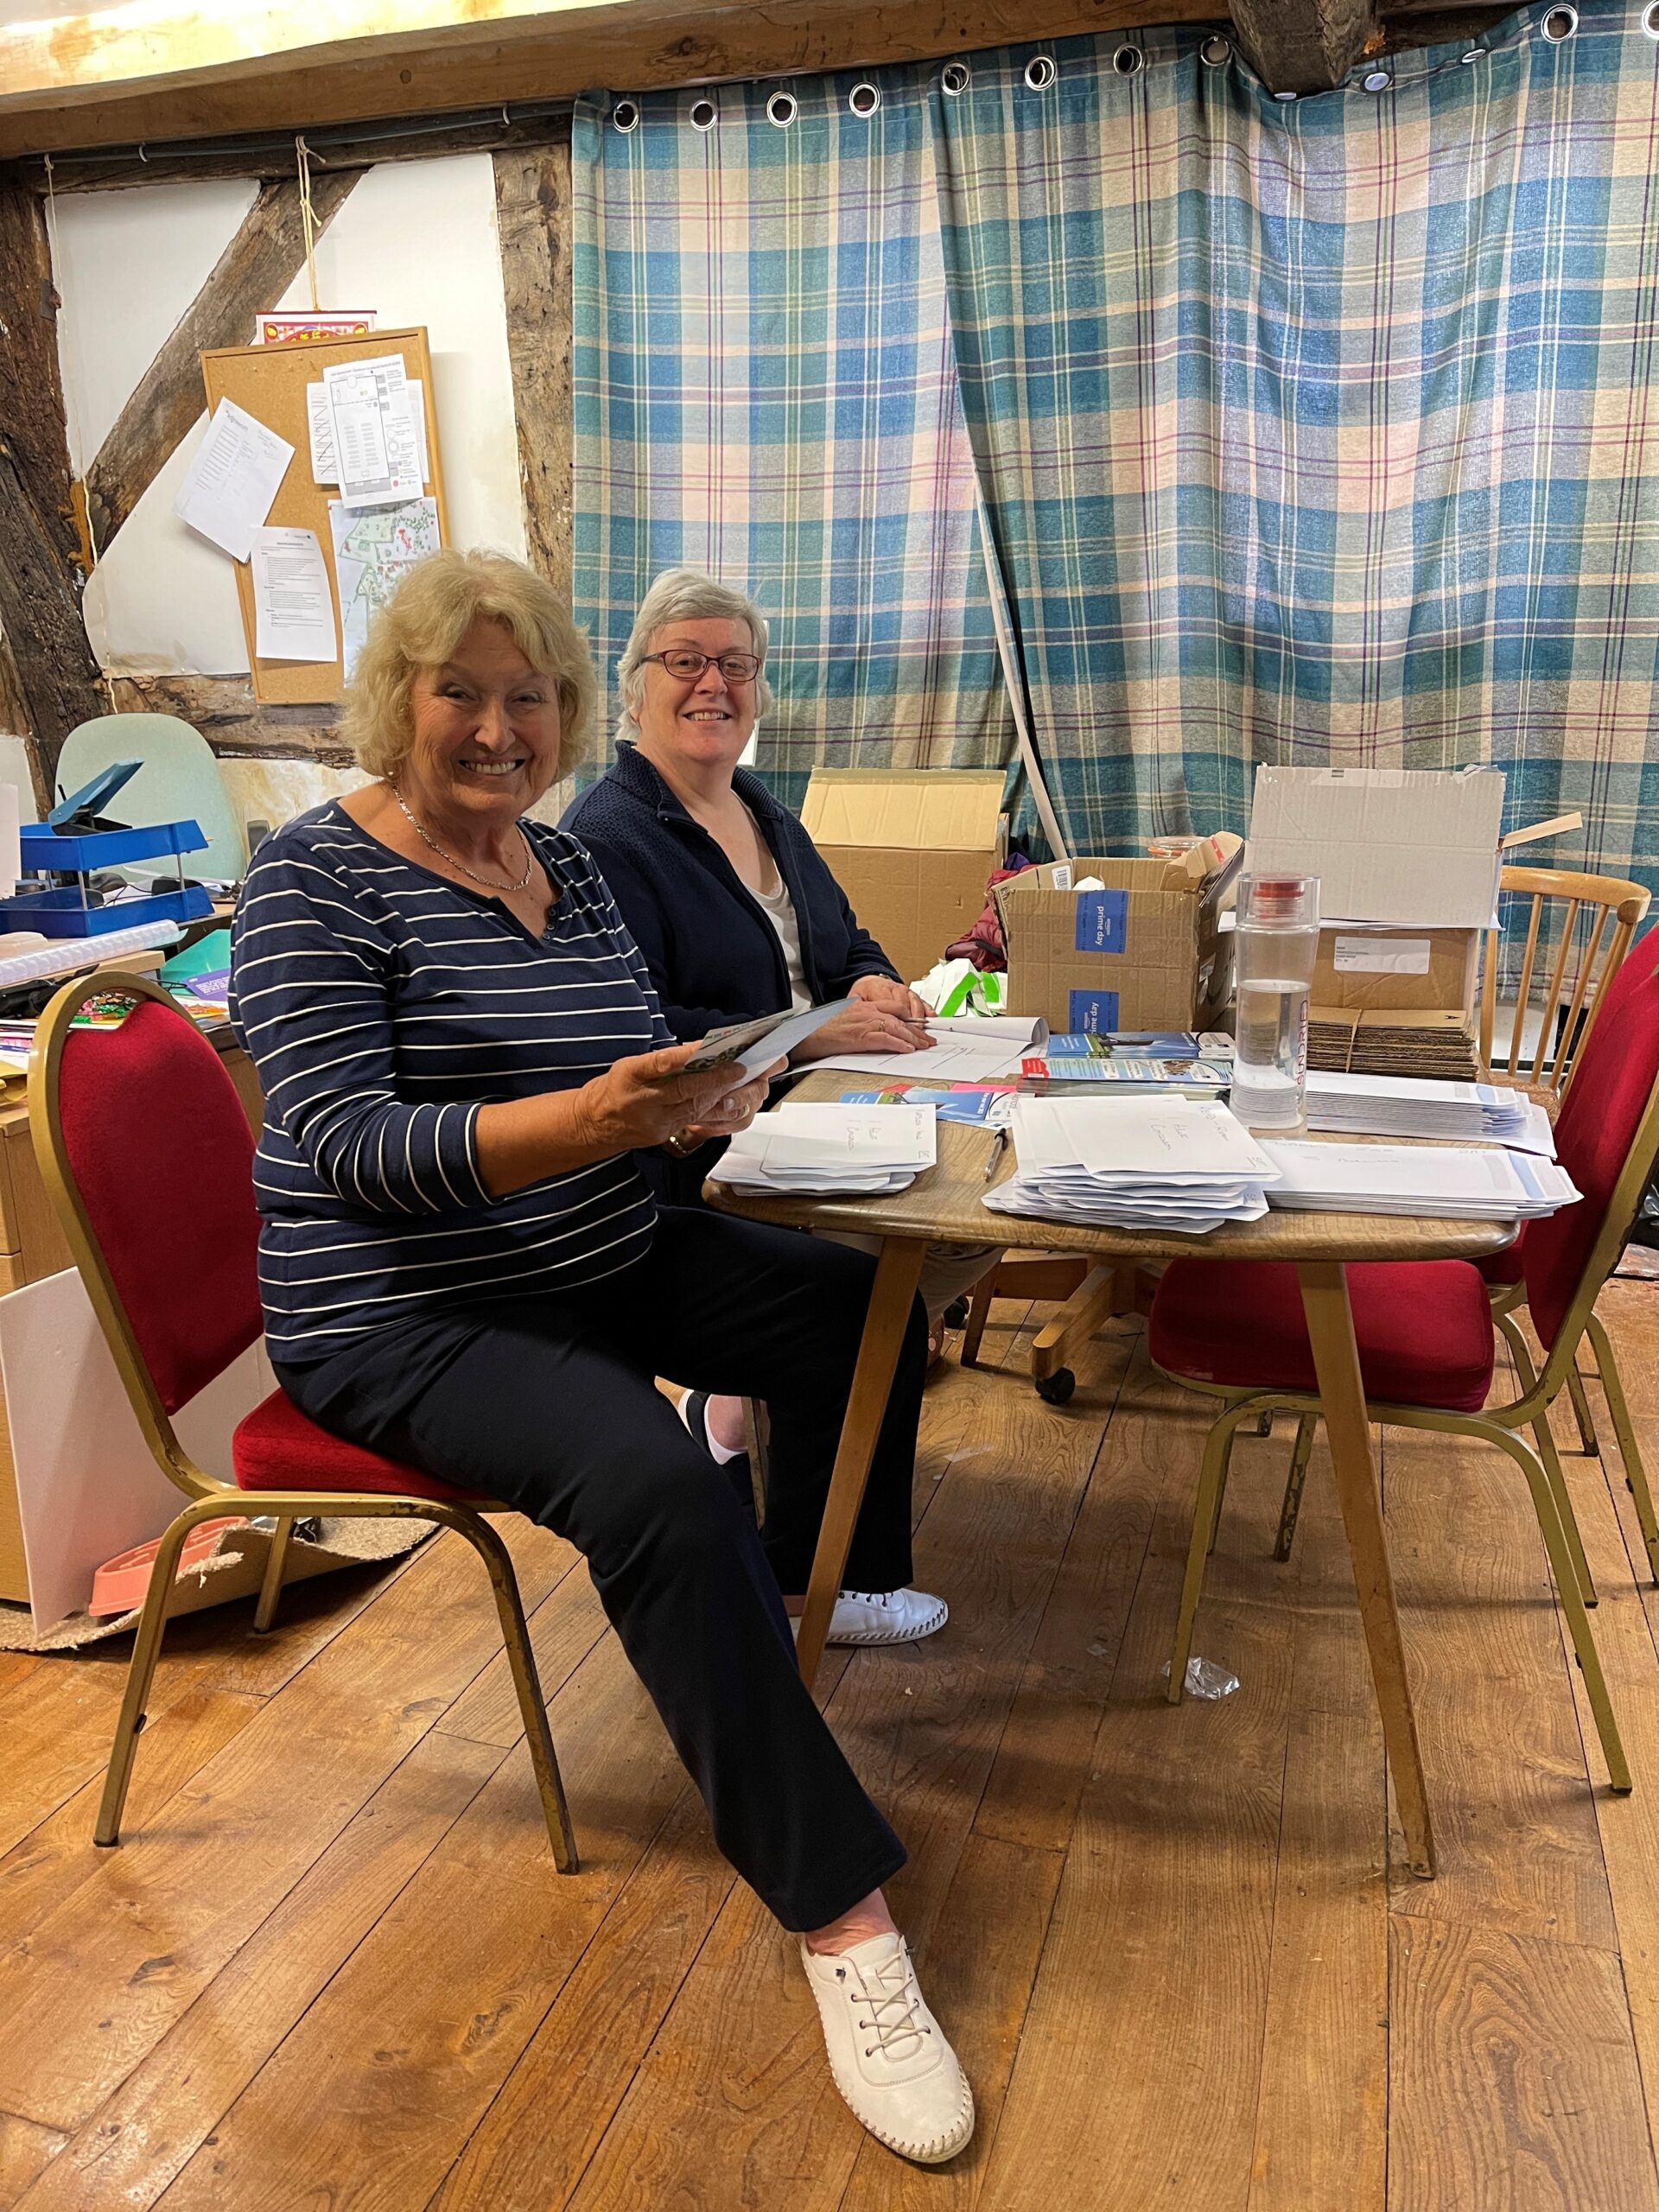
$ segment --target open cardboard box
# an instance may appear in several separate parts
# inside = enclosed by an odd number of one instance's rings
[[[1243,855],[1236,855],[1206,877],[1181,876],[1161,859],[1140,857],[1078,858],[1026,871],[997,887],[995,895],[1007,949],[1008,1010],[1020,1015],[1042,1016],[1054,1033],[1202,1030],[1214,1027],[1231,994],[1231,938],[1217,924]],[[1071,886],[1086,877],[1098,878],[1105,889],[1077,892]]]
[[[1391,1025],[1399,1033],[1392,1044],[1408,1059],[1410,1030],[1427,1039],[1459,1025],[1472,1033],[1483,934],[1495,924],[1498,883],[1504,856],[1516,849],[1582,827],[1582,816],[1569,813],[1500,836],[1505,779],[1495,769],[1444,771],[1262,767],[1257,772],[1247,863],[1251,873],[1317,874],[1324,923],[1312,988],[1311,1020],[1337,1025],[1353,1016],[1379,1052],[1389,1050],[1375,1033]]]
[[[988,876],[1001,865],[1007,847],[1003,770],[815,770],[803,803],[800,818],[844,893],[859,922],[876,939],[904,981],[922,978],[984,911]]]

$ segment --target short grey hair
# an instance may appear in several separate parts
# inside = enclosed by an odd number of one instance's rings
[[[644,665],[655,632],[673,622],[719,620],[746,622],[756,652],[764,659],[769,639],[769,626],[755,601],[747,594],[693,569],[682,568],[664,571],[651,585],[616,669],[622,702],[615,734],[620,743],[638,739],[638,716],[645,690]],[[770,709],[774,696],[762,668],[755,678],[756,719]]]

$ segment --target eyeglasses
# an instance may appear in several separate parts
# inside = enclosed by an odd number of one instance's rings
[[[668,674],[681,681],[696,681],[712,660],[715,662],[725,679],[734,683],[753,680],[760,666],[760,656],[735,651],[715,656],[687,648],[641,657],[643,662],[658,662]]]

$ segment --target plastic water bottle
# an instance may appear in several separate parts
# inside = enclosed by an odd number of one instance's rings
[[[1236,1020],[1231,1105],[1234,1112],[1250,1129],[1268,1132],[1298,1129],[1304,1121],[1309,995],[1319,943],[1319,878],[1313,876],[1259,875],[1242,878],[1238,889],[1236,938]]]

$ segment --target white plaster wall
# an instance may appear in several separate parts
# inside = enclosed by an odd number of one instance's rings
[[[260,819],[274,829],[324,801],[357,787],[368,780],[361,769],[333,767],[301,760],[282,759],[264,760],[223,757],[218,764],[233,810],[245,831],[250,823]]]
[[[426,327],[453,543],[492,545],[522,557],[525,550],[491,160],[482,154],[382,166],[360,181],[317,246],[318,280],[324,305],[375,308],[382,327]],[[59,283],[66,299],[60,344],[78,467],[83,467],[251,203],[251,187],[188,184],[59,198]],[[103,666],[117,672],[241,674],[249,667],[230,560],[178,522],[172,502],[206,427],[200,422],[147,491],[90,580],[84,603],[89,634]],[[309,289],[302,271],[278,306],[308,307]]]
[[[110,193],[64,194],[54,198],[52,221],[55,280],[61,300],[58,334],[71,459],[77,476],[82,476],[156,353],[177,324],[253,203],[257,189],[251,179],[151,186]]]
[[[382,165],[357,185],[316,248],[320,295],[325,305],[375,308],[381,327],[425,326],[433,361],[434,391],[452,543],[461,547],[488,545],[522,559],[526,552],[491,156],[480,153]],[[308,309],[309,290],[302,271],[278,306]]]

